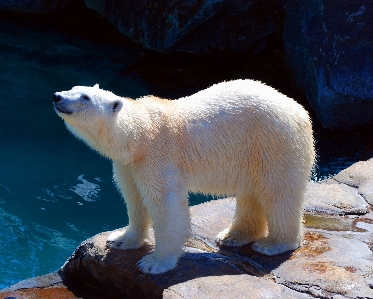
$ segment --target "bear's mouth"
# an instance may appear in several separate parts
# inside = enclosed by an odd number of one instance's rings
[[[54,106],[54,107],[56,111],[64,114],[71,115],[72,113],[71,111],[65,110],[57,105]]]

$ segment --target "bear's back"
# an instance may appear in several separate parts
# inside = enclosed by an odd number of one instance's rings
[[[248,124],[262,122],[264,126],[293,125],[288,122],[297,123],[310,123],[308,114],[303,107],[291,99],[274,89],[258,81],[248,80],[235,80],[220,83],[187,97],[182,98],[175,100],[172,114],[179,119],[185,119],[188,123],[195,122],[209,122],[229,120],[230,121],[237,121],[244,119],[248,120]]]

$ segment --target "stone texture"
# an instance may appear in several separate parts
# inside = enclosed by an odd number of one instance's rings
[[[100,289],[104,290],[114,298],[130,298],[135,294],[140,298],[161,298],[164,290],[173,285],[181,284],[199,277],[209,277],[213,275],[236,275],[243,273],[228,262],[230,260],[218,254],[210,254],[205,251],[192,248],[186,248],[186,253],[179,262],[177,269],[158,275],[145,275],[138,270],[135,263],[143,256],[153,250],[154,246],[154,241],[150,241],[140,249],[124,251],[110,250],[106,248],[106,238],[110,232],[105,232],[85,241],[81,245],[73,255],[62,268],[63,273],[77,280],[90,285],[94,285]]]
[[[201,54],[212,53],[217,50],[243,50],[256,44],[258,49],[265,46],[265,37],[273,33],[282,31],[283,25],[285,0],[277,0],[263,1],[259,0],[241,1],[217,0],[188,1],[180,0],[164,0],[156,1],[144,0],[140,1],[126,0],[85,0],[86,5],[103,15],[124,34],[147,49],[163,52],[182,51]]]
[[[105,16],[105,4],[106,0],[85,0],[85,5],[89,8],[99,13],[100,15]]]
[[[306,95],[323,127],[331,129],[345,129],[349,130],[373,122],[373,73],[372,69],[373,61],[372,51],[373,31],[373,24],[372,20],[373,8],[369,0],[356,1],[352,0],[335,1],[314,0],[287,1],[283,40],[289,68],[295,83]]]
[[[373,158],[367,161],[361,161],[354,164],[348,168],[342,171],[333,178],[337,181],[357,188],[358,193],[362,195],[369,204],[373,205]]]
[[[307,233],[305,246],[294,252],[292,258],[279,266],[273,272],[276,278],[276,282],[296,290],[308,293],[317,298],[328,298],[333,294],[337,294],[351,298],[372,298],[373,292],[369,285],[371,281],[373,273],[373,262],[369,259],[372,255],[368,245],[360,241],[351,239],[347,240],[330,234],[322,233]]]
[[[272,281],[268,279],[263,279],[253,276],[242,274],[240,275],[228,275],[216,276],[202,277],[190,280],[184,283],[173,285],[163,293],[163,298],[204,298],[208,299],[221,298],[227,299],[246,298],[282,298],[286,299],[297,298],[312,298],[305,294],[294,291],[281,285],[276,284]],[[176,295],[181,297],[171,297]],[[171,290],[174,293],[170,293]]]
[[[77,284],[65,277],[63,278],[57,271],[46,275],[25,280],[10,287],[2,290],[0,290],[0,298],[5,299],[106,299],[109,298],[94,289]]]
[[[356,214],[364,214],[368,212],[369,206],[365,199],[360,195],[358,193],[356,189],[343,184],[329,184],[324,182],[318,183],[310,182],[307,191],[305,195],[306,199],[305,208],[306,212],[315,213],[322,213],[339,215]]]
[[[52,0],[54,1],[46,0],[35,0],[31,1],[25,0],[12,0],[10,1],[0,1],[0,10],[4,10],[24,12],[42,14],[49,13],[57,10],[62,9],[73,3],[73,0]]]

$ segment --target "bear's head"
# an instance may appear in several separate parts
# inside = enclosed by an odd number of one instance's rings
[[[116,125],[116,121],[118,113],[123,108],[124,99],[108,91],[102,90],[97,84],[93,87],[79,86],[74,86],[71,90],[54,93],[53,98],[54,108],[57,114],[64,120],[67,127],[73,134],[84,141],[89,145],[103,154],[109,157],[106,148],[113,146],[108,143],[113,129]]]
[[[80,86],[76,86],[68,91],[56,92],[53,96],[54,108],[58,115],[68,122],[74,122],[74,119],[80,122],[82,121],[106,118],[110,115],[116,114],[122,107],[123,103],[121,98],[110,92],[99,88],[97,83],[94,87]]]

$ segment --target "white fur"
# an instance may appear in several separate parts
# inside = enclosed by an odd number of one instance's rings
[[[129,225],[125,231],[112,233],[108,239],[108,246],[124,250],[141,247],[152,223],[155,232],[156,246],[154,252],[140,260],[138,264],[142,272],[157,274],[173,269],[183,252],[182,247],[190,234],[190,219],[188,207],[188,191],[237,196],[237,206],[233,223],[216,237],[219,245],[238,246],[252,242],[254,250],[267,255],[273,255],[298,248],[302,241],[302,230],[303,196],[315,158],[311,124],[307,112],[296,102],[275,90],[259,82],[250,80],[238,80],[217,84],[191,96],[172,101],[149,96],[134,100],[120,97],[96,87],[75,87],[70,91],[55,93],[63,98],[56,106],[72,114],[57,112],[65,121],[67,126],[73,133],[102,154],[113,160],[114,177],[128,206]],[[91,101],[82,101],[82,94],[90,95]]]

